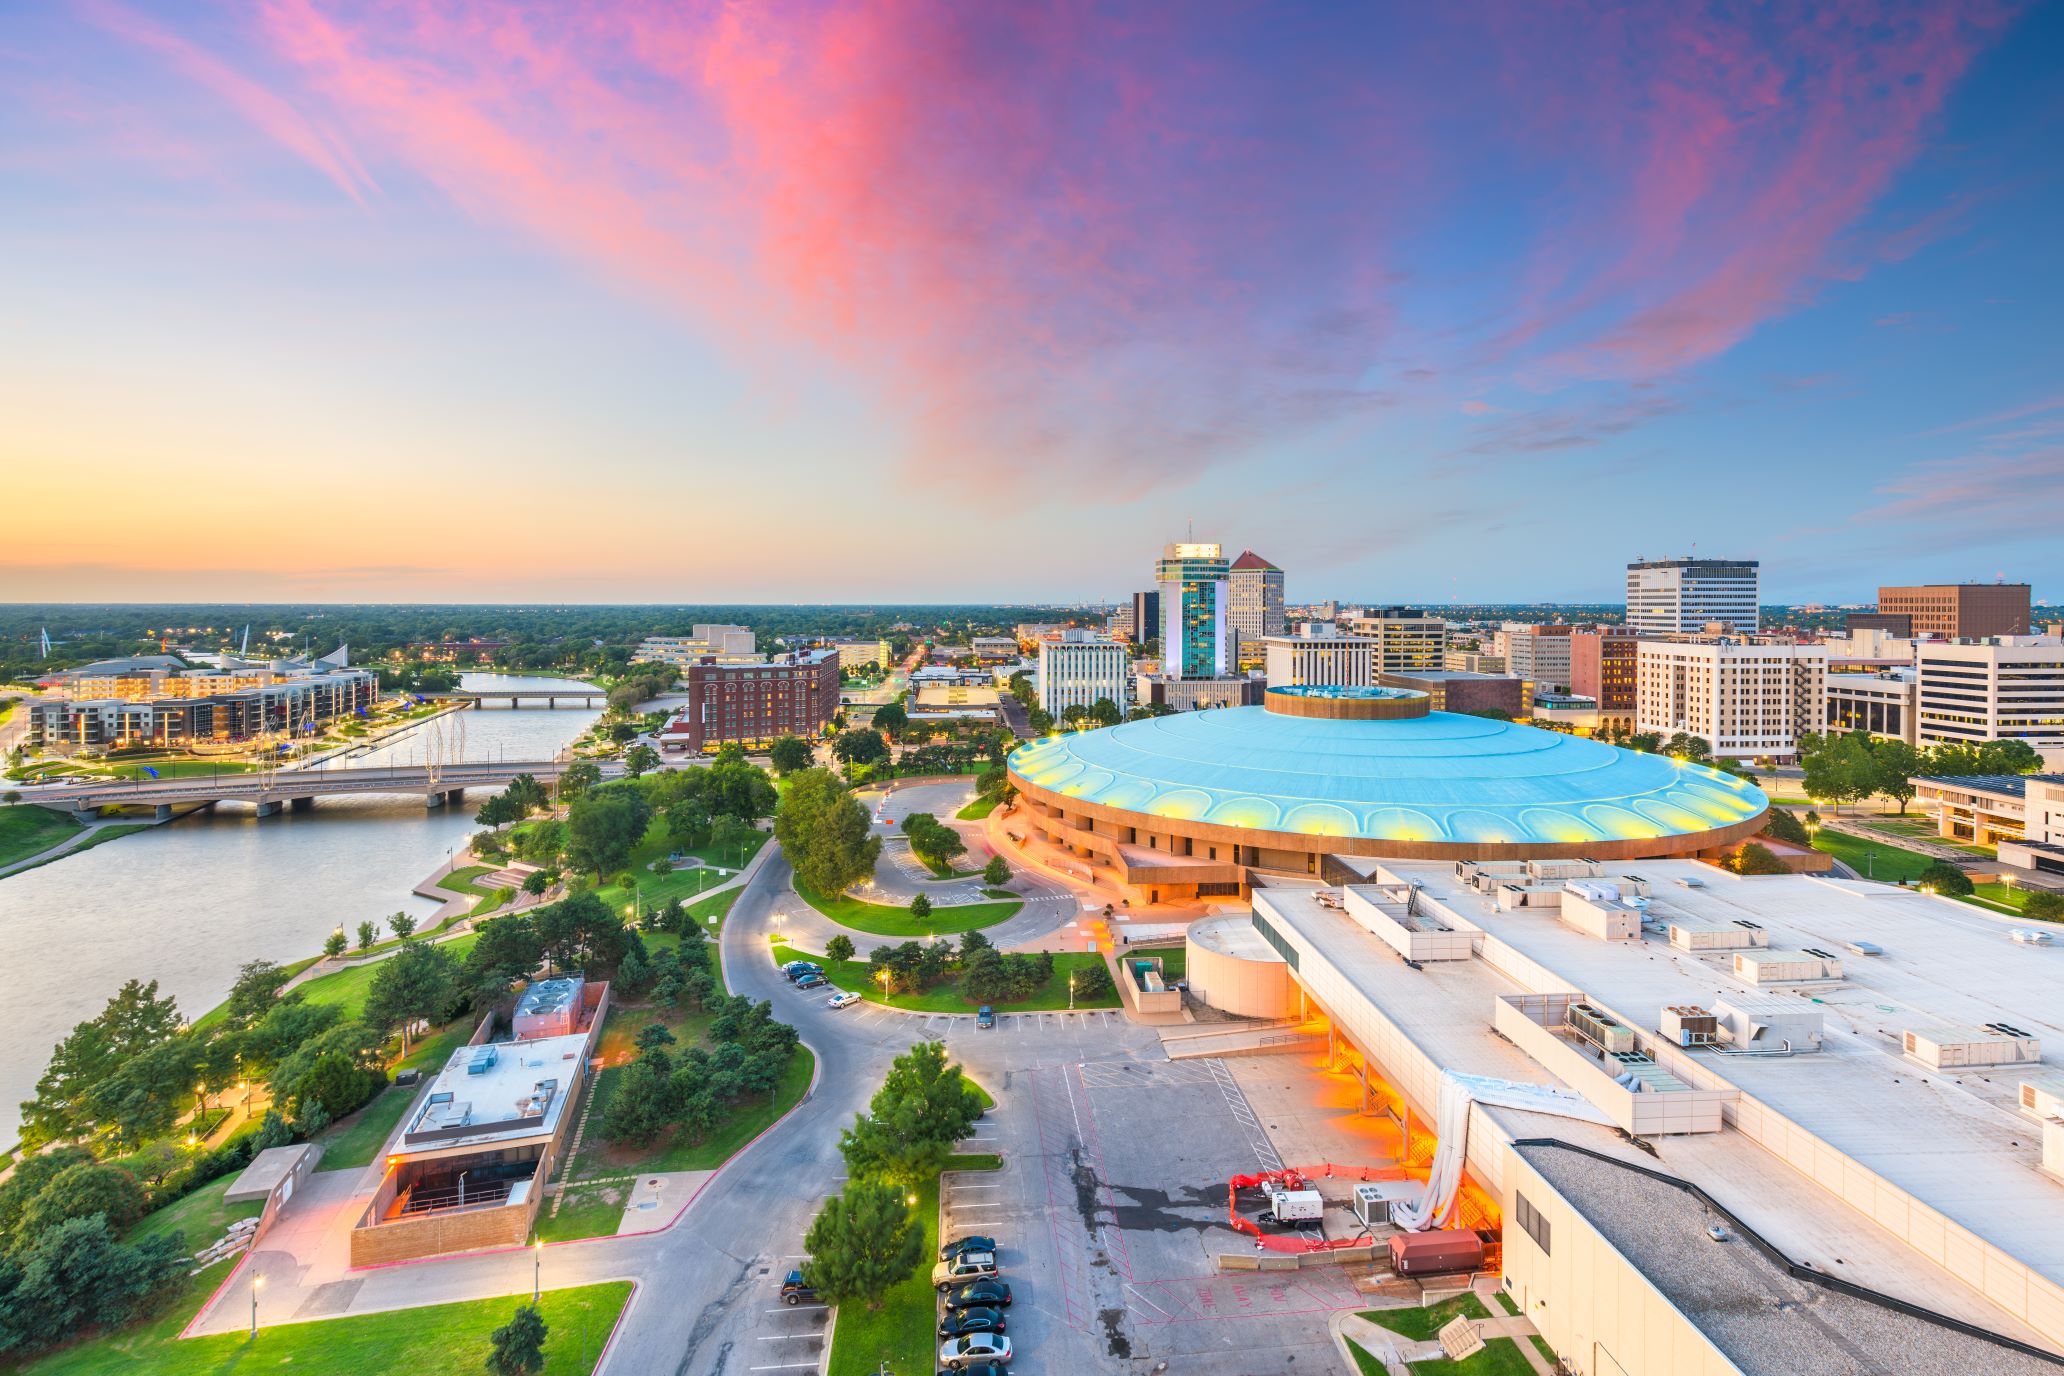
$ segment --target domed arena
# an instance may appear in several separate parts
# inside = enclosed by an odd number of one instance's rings
[[[1008,767],[1029,826],[1148,901],[1241,893],[1251,870],[1325,878],[1327,856],[1498,860],[1575,857],[1610,860],[1718,852],[1759,830],[1769,804],[1760,789],[1716,769],[1502,720],[1431,711],[1425,694],[1385,688],[1270,688],[1263,706],[1189,712],[1036,741],[1013,752]]]

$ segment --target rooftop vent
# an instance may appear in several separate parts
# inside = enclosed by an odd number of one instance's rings
[[[1636,1040],[1633,1031],[1607,1015],[1585,1003],[1572,1003],[1565,1012],[1565,1024],[1585,1040],[1610,1054],[1631,1053],[1636,1050]]]
[[[1706,887],[1705,881],[1701,878],[1690,876],[1679,876],[1676,881],[1680,886],[1689,889],[1696,889]]]
[[[1853,954],[1861,956],[1877,956],[1883,954],[1883,948],[1877,944],[1869,941],[1858,940],[1847,943],[1846,949]]]
[[[1674,1005],[1663,1008],[1658,1028],[1665,1037],[1681,1046],[1710,1044],[1718,1040],[1718,1021],[1713,1012],[1696,1005]]]
[[[1738,951],[1733,958],[1733,972],[1737,978],[1758,986],[1833,981],[1843,978],[1843,968],[1839,960],[1827,952],[1815,950],[1780,951],[1766,950]]]

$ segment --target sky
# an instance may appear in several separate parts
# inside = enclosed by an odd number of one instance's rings
[[[1116,599],[1148,583],[1158,546],[1190,530],[1284,566],[1290,599],[1617,601],[1627,559],[1686,553],[1762,559],[1766,601],[1868,601],[1879,582],[2017,579],[2064,600],[2064,83],[2064,2],[1226,4],[1218,3],[616,3],[0,0],[0,600],[820,602]]]

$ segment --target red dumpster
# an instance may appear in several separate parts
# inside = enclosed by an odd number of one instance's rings
[[[1469,1229],[1450,1229],[1436,1231],[1395,1234],[1389,1241],[1391,1262],[1395,1273],[1405,1276],[1476,1270],[1483,1260],[1482,1242],[1477,1233]]]

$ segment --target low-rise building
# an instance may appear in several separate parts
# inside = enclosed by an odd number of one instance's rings
[[[1019,651],[1018,640],[1012,636],[973,636],[970,642],[970,650],[974,659],[981,663],[993,664],[1017,658]]]
[[[1917,744],[1915,706],[1918,673],[1912,668],[1891,668],[1869,672],[1837,671],[1832,663],[1826,681],[1826,730],[1832,733],[1863,731],[1873,736]]]
[[[2024,840],[2040,844],[2064,844],[2064,774],[2034,775],[1918,776],[1910,780],[1915,789],[1913,805],[1934,817],[1941,838],[1968,844],[1991,845]]]
[[[1267,686],[1266,676],[1259,674],[1180,679],[1161,674],[1139,673],[1134,677],[1135,701],[1140,706],[1162,706],[1177,712],[1226,707],[1260,705]]]
[[[756,653],[754,632],[743,626],[714,623],[695,623],[689,636],[656,636],[645,639],[633,654],[634,662],[662,663],[681,667],[708,660],[725,664],[758,662],[763,658]]]
[[[1521,680],[1514,676],[1469,673],[1460,671],[1427,670],[1411,672],[1385,673],[1379,676],[1378,686],[1426,693],[1430,710],[1462,713],[1501,712],[1514,719],[1526,716],[1526,701]]]
[[[313,666],[259,668],[243,665],[224,670],[81,671],[60,685],[65,697],[35,699],[26,704],[28,748],[55,753],[147,746],[174,748],[244,742],[264,737],[312,737],[332,722],[366,715],[378,698],[378,676],[372,670],[326,666],[318,660]]]
[[[1490,674],[1503,674],[1507,668],[1505,657],[1501,654],[1481,649],[1462,649],[1450,648],[1444,652],[1442,668],[1449,671],[1468,672]]]
[[[1285,635],[1271,635],[1263,640],[1267,682],[1271,686],[1375,686],[1377,675],[1377,642],[1372,638],[1345,633],[1333,622],[1302,622]]]
[[[1584,733],[1596,732],[1601,726],[1601,711],[1596,699],[1578,694],[1535,694],[1530,701],[1527,715],[1536,725],[1548,725]]]
[[[1131,655],[1127,644],[1100,638],[1085,630],[1069,629],[1057,640],[1044,640],[1039,643],[1034,681],[1040,707],[1058,720],[1071,706],[1087,709],[1106,699],[1123,714],[1132,693]]]
[[[776,656],[761,662],[725,663],[712,656],[684,666],[682,675],[688,702],[658,735],[662,750],[708,752],[732,742],[751,749],[767,746],[783,734],[808,738],[827,730],[839,709],[841,676],[837,650],[823,649]]]

